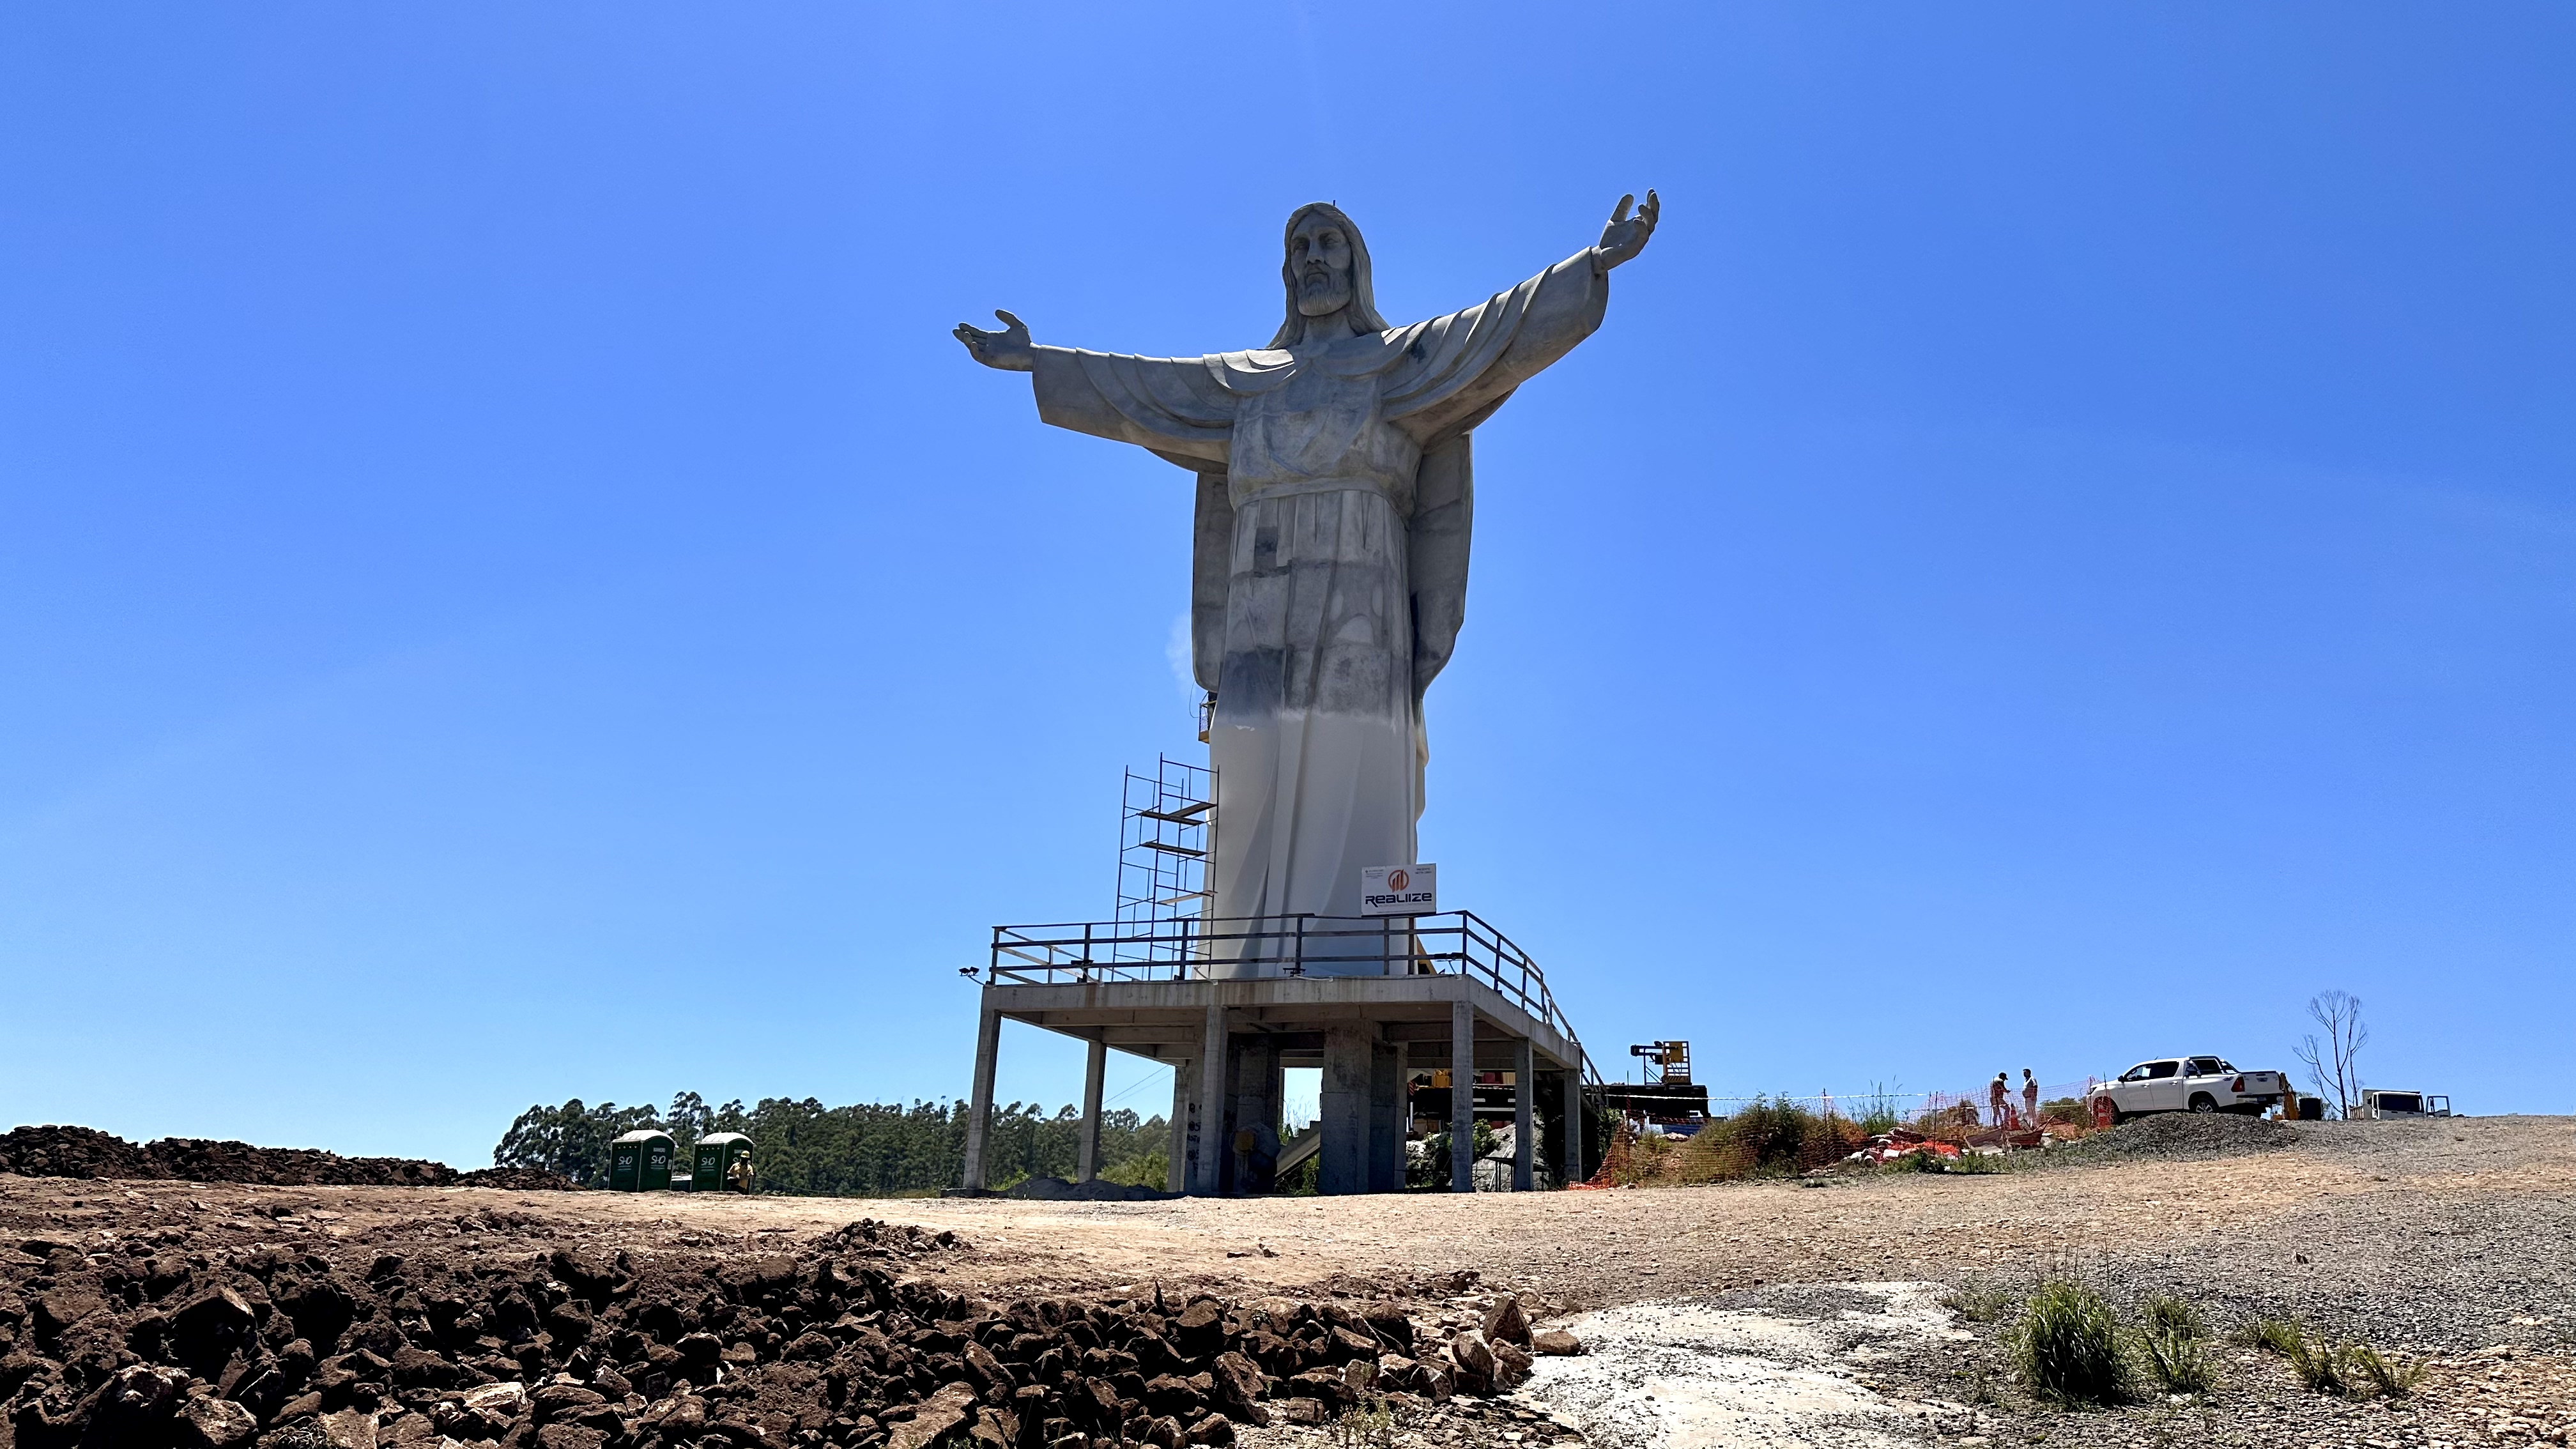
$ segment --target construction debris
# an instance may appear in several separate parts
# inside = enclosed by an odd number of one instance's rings
[[[1963,1149],[1959,1144],[1927,1137],[1916,1131],[1901,1128],[1873,1136],[1867,1146],[1850,1154],[1846,1161],[1857,1163],[1887,1164],[1908,1156],[1927,1153],[1946,1158],[1957,1158]]]

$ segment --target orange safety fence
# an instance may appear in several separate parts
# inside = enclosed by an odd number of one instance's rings
[[[1635,1153],[1636,1131],[1623,1121],[1616,1129],[1599,1170],[1589,1179],[1569,1184],[1570,1190],[1597,1190],[1622,1186],[1622,1179],[1629,1175]]]
[[[2090,1099],[2100,1084],[2089,1076],[2083,1082],[2042,1085],[2035,1117],[2020,1087],[2011,1085],[1998,1112],[1991,1087],[1972,1094],[1927,1093],[1906,1124],[1924,1135],[1964,1144],[1975,1138],[1983,1145],[2001,1138],[2046,1137],[2068,1139],[2083,1136],[2093,1125]]]

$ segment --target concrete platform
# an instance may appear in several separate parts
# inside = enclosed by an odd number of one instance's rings
[[[1201,1196],[1266,1190],[1262,1169],[1278,1149],[1284,1070],[1291,1066],[1321,1068],[1319,1186],[1326,1193],[1400,1190],[1404,1184],[1407,1073],[1425,1065],[1448,1069],[1453,1083],[1471,1083],[1479,1070],[1514,1074],[1517,1147],[1512,1185],[1529,1189],[1543,1080],[1557,1104],[1563,1161],[1581,1162],[1583,1050],[1569,1032],[1477,974],[1418,970],[1410,974],[1374,976],[1279,976],[1251,979],[1091,979],[1030,982],[1024,973],[998,972],[982,993],[964,1185],[971,1190],[986,1186],[986,1146],[1001,1022],[1008,1019],[1088,1041],[1083,1174],[1096,1173],[1099,1100],[1107,1050],[1116,1049],[1175,1067],[1170,1188]],[[1450,1092],[1451,1140],[1470,1140],[1472,1090]],[[1470,1161],[1455,1153],[1451,1189],[1470,1191]]]

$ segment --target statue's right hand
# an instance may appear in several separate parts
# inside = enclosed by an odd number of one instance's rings
[[[988,331],[961,322],[954,330],[954,334],[976,360],[987,366],[1002,370],[1032,371],[1035,363],[1034,349],[1026,323],[1008,311],[996,309],[995,316],[1006,325],[1001,332]]]
[[[1656,192],[1650,189],[1643,204],[1638,206],[1633,216],[1627,215],[1634,195],[1623,195],[1618,202],[1595,250],[1596,267],[1603,272],[1632,260],[1642,252],[1659,222],[1660,202]]]

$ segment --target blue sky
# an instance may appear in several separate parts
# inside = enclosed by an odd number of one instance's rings
[[[1335,199],[1365,228],[1390,318],[1458,308],[1588,245],[1621,191],[1661,190],[1664,231],[1615,282],[1607,326],[1484,427],[1470,623],[1433,695],[1425,845],[1449,903],[1479,909],[1536,953],[1598,1056],[1681,1035],[1716,1092],[1964,1088],[2006,1066],[2060,1082],[2178,1049],[2286,1066],[2311,992],[2340,986],[2368,1001],[2372,1081],[2449,1092],[2468,1111],[2569,1110],[2563,1034],[2576,994],[2576,16],[2550,5],[1531,7],[1449,4],[1344,7],[22,6],[0,18],[0,987],[0,1118],[475,1161],[531,1101],[962,1093],[985,928],[1108,913],[1120,768],[1193,743],[1166,647],[1187,599],[1188,478],[1131,450],[1042,428],[1021,379],[973,367],[946,329],[1007,305],[1044,341],[1165,354],[1258,345],[1276,325],[1278,225],[1298,202]],[[1079,1088],[1079,1050],[1013,1029],[1000,1092],[1059,1103]],[[1124,1061],[1111,1087],[1151,1111],[1163,1085]]]

